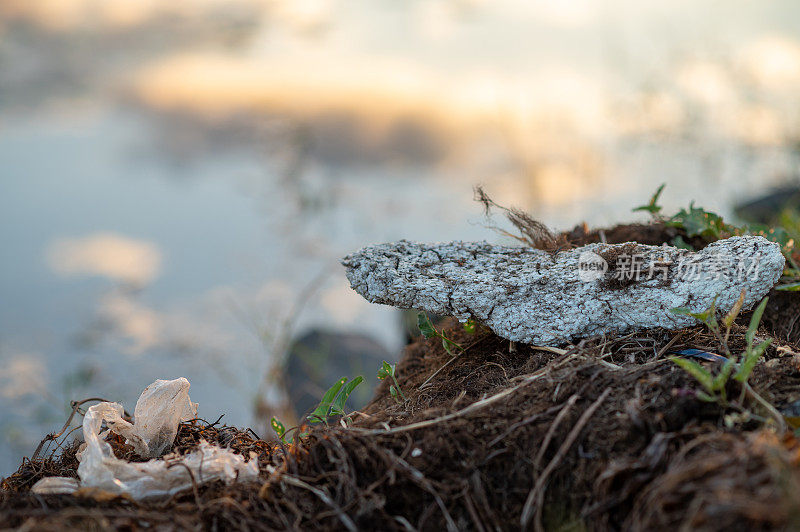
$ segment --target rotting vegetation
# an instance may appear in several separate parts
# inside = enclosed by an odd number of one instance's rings
[[[782,432],[759,403],[736,409],[728,403],[699,401],[700,384],[670,360],[670,354],[684,350],[745,353],[751,312],[733,320],[724,347],[717,334],[703,324],[675,331],[658,330],[624,335],[585,338],[563,349],[508,343],[481,326],[464,327],[451,320],[440,334],[418,339],[406,349],[392,376],[379,383],[372,401],[345,426],[333,422],[304,426],[291,444],[278,440],[264,441],[252,433],[199,420],[181,425],[174,449],[186,453],[203,438],[243,453],[258,452],[262,479],[256,484],[208,484],[161,501],[141,502],[89,492],[74,496],[34,496],[27,492],[34,481],[46,475],[76,475],[75,444],[66,444],[56,454],[23,463],[18,472],[4,481],[0,499],[0,524],[33,529],[138,528],[250,529],[511,530],[641,530],[695,528],[710,530],[771,530],[800,528],[800,442],[793,426]],[[800,401],[800,293],[773,290],[755,339],[773,338],[747,382],[764,400],[780,411]],[[659,244],[680,239],[699,249],[709,239],[690,235],[684,228],[656,220],[650,225],[627,225],[591,232],[582,226],[558,236],[571,247],[599,241]],[[727,384],[730,398],[739,395],[742,384],[732,378]],[[120,440],[111,441],[117,455],[132,457]],[[454,357],[441,336],[461,347]],[[389,392],[395,384],[404,397]],[[713,361],[702,365],[716,372]]]

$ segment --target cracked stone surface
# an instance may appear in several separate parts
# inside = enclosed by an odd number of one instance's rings
[[[697,323],[692,317],[671,314],[670,309],[683,306],[697,313],[705,310],[716,296],[719,312],[728,312],[745,288],[744,309],[749,309],[762,299],[781,276],[785,262],[778,245],[758,236],[745,236],[716,241],[697,253],[668,246],[649,246],[631,242],[622,244],[592,244],[576,249],[554,253],[529,248],[494,245],[484,242],[459,242],[424,244],[405,241],[369,246],[342,259],[352,288],[371,302],[455,317],[462,321],[472,318],[509,340],[540,345],[560,345],[579,338],[607,332],[621,333],[658,327],[676,329]]]

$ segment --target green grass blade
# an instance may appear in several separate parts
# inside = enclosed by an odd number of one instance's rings
[[[702,391],[697,391],[696,393],[696,397],[701,400],[705,402],[716,402],[717,398],[706,393]]]
[[[744,359],[734,377],[738,381],[743,383],[747,381],[750,375],[758,362],[765,352],[768,347],[771,343],[773,339],[768,339],[757,346],[747,351]]]
[[[682,307],[678,307],[670,309],[670,313],[678,315],[684,315],[692,317],[704,323],[708,321],[709,314],[708,310],[700,313],[692,312],[690,309]]]
[[[734,368],[734,362],[729,359],[723,365],[719,373],[713,378],[712,383],[712,388],[714,392],[723,391]]]
[[[748,329],[746,333],[746,339],[748,348],[753,345],[753,341],[763,314],[765,310],[769,298],[765,297],[761,302],[752,315]]]
[[[386,361],[382,361],[382,365],[377,374],[377,378],[380,380],[383,380],[390,376],[394,375],[394,366],[390,364]]]
[[[330,408],[334,400],[344,384],[349,380],[345,377],[342,377],[325,393],[321,401],[314,411],[308,416],[309,420],[313,422],[321,422],[326,420],[329,415]]]
[[[271,426],[280,439],[283,439],[286,431],[285,427],[282,422],[281,422],[275,417],[271,417]]]
[[[729,330],[733,323],[738,316],[741,310],[746,294],[746,289],[742,289],[739,297],[729,312],[725,316],[723,319],[723,325]]]
[[[671,361],[683,369],[692,376],[709,392],[713,392],[713,378],[710,372],[706,370],[703,366],[693,361],[676,357],[670,357]]]
[[[436,330],[427,314],[421,311],[418,315],[418,326],[422,334],[426,338],[430,338],[434,337],[438,335]]]
[[[651,198],[648,204],[637,207],[632,210],[632,212],[642,211],[646,211],[653,215],[657,214],[663,208],[657,204],[658,200],[666,185],[666,183],[662,183],[658,188],[654,194]]]
[[[337,411],[337,413],[343,413],[344,411],[345,404],[349,396],[357,386],[363,382],[363,376],[358,376],[344,386],[341,392],[336,398],[333,406]]]

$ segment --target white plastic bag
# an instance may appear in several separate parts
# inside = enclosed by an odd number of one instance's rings
[[[255,453],[251,453],[250,462],[245,462],[244,457],[202,440],[196,450],[184,456],[174,454],[140,463],[129,462],[115,458],[108,443],[101,442],[108,450],[109,456],[104,448],[96,454],[97,447],[89,446],[79,466],[78,471],[81,481],[80,486],[98,488],[112,493],[127,494],[136,499],[170,495],[209,481],[222,480],[228,483],[235,481],[256,481],[258,474],[258,461]]]
[[[111,447],[104,439],[108,431],[101,432],[104,420],[110,431],[126,438],[126,442],[134,447],[141,456],[157,456],[173,443],[179,422],[196,418],[197,404],[190,401],[188,396],[189,382],[184,377],[170,381],[158,380],[145,389],[137,402],[133,425],[123,419],[124,408],[118,403],[102,402],[89,408],[83,420],[85,447],[78,455],[80,487],[92,487],[119,494],[127,494],[137,499],[173,494],[200,483],[220,479],[226,482],[256,480],[258,475],[258,463],[256,454],[252,452],[249,461],[227,449],[201,441],[197,450],[184,456],[171,455],[141,463],[129,462],[116,458]],[[60,493],[68,493],[71,486],[77,489],[73,479],[51,477],[38,481],[31,490],[37,493],[54,493],[53,488],[57,486]]]
[[[146,387],[140,396],[135,407],[133,425],[122,418],[123,411],[122,406],[117,403],[102,403],[90,407],[84,420],[84,437],[87,438],[87,421],[93,426],[96,419],[98,433],[100,424],[104,420],[111,431],[126,438],[126,443],[133,446],[136,453],[143,457],[159,457],[174,441],[179,423],[196,418],[197,404],[191,402],[188,393],[190,383],[184,377],[172,380],[158,380]]]

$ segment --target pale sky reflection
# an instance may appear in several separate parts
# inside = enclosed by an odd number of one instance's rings
[[[40,354],[26,353],[3,354],[0,358],[0,397],[7,399],[17,399],[32,395],[38,399],[43,395],[47,395],[48,371]]]
[[[47,262],[53,272],[63,276],[88,275],[99,275],[118,281],[142,286],[150,283],[158,276],[161,266],[161,252],[154,243],[131,238],[111,233],[98,233],[83,237],[56,239],[50,243],[46,252]]]

